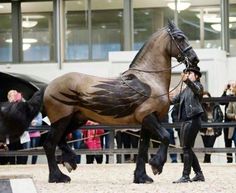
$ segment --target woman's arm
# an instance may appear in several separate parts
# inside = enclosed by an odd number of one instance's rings
[[[192,82],[188,77],[185,81],[184,79],[185,84],[187,84],[187,85],[194,93],[196,95],[202,96],[203,92],[203,88],[202,84],[198,81]]]

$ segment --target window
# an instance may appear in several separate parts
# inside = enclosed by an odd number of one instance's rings
[[[69,0],[71,1],[65,1],[66,13],[66,24],[65,53],[65,61],[88,60],[106,60],[108,57],[108,51],[117,51],[122,50],[122,46],[123,24],[123,0],[83,0],[75,1]]]
[[[236,0],[230,0],[229,3],[230,3],[229,18],[229,24],[230,40],[230,54],[234,56],[236,55]]]
[[[91,9],[92,7],[92,58],[93,60],[106,59],[108,58],[108,52],[111,51],[118,51],[122,50],[122,46],[123,38],[122,39],[123,31],[123,0],[92,0]]]
[[[184,31],[186,35],[189,39],[191,44],[194,48],[221,48],[221,32],[220,25],[221,21],[220,12],[220,0],[212,1],[207,1],[203,4],[202,2],[191,0],[193,1],[187,1],[190,2],[190,7],[186,9],[179,11],[178,16],[178,24],[180,29]]]
[[[80,60],[88,60],[89,58],[89,38],[88,17],[88,4],[87,0],[82,0],[78,1],[65,1],[66,19],[65,40],[65,60],[67,61]]]
[[[168,19],[173,20],[174,18],[174,12],[166,6],[166,1],[162,0],[158,1],[149,0],[143,1],[139,0],[135,0],[133,1],[134,13],[134,50],[136,50],[140,49],[147,39],[155,32],[159,29],[163,27],[167,24]]]
[[[53,23],[52,19],[53,11],[53,5],[52,1],[48,2],[29,2],[21,3],[22,15],[22,31],[23,31],[22,35],[23,49],[22,47],[23,53],[23,62],[47,62],[54,61],[54,49],[53,28]]]
[[[11,4],[9,3],[0,3],[0,42],[0,63],[12,62],[12,45],[11,41],[12,39],[11,14]]]

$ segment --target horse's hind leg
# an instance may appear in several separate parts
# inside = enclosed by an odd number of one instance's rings
[[[66,128],[70,120],[70,117],[66,117],[56,122],[51,125],[51,129],[46,139],[44,144],[44,148],[48,162],[49,172],[49,181],[50,183],[55,182],[59,183],[60,182],[70,182],[71,178],[61,172],[56,162],[55,155],[56,146],[57,146],[63,136],[65,132],[65,128]]]
[[[148,131],[142,126],[141,132],[140,135],[140,141],[139,150],[136,162],[136,168],[134,174],[134,183],[151,183],[154,181],[146,174],[145,163],[147,163],[148,159],[148,148],[150,140],[150,136]]]
[[[75,153],[67,143],[66,138],[65,140],[65,136],[63,136],[63,137],[60,141],[58,145],[59,147],[62,151],[62,163],[66,168],[70,173],[71,171],[76,169],[77,167],[77,157]]]
[[[68,124],[67,128],[58,145],[59,147],[62,151],[62,162],[63,164],[69,172],[76,169],[77,167],[77,156],[76,154],[71,148],[68,144],[66,140],[66,135],[71,132],[72,132],[80,127],[85,124],[87,120],[79,120],[75,118],[72,118],[69,124]]]

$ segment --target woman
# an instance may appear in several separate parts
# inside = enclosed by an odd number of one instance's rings
[[[236,103],[235,101],[233,102],[229,102],[229,104],[226,111],[226,115],[228,119],[232,121],[236,121]],[[230,127],[229,130],[228,134],[228,138],[232,140],[232,142],[233,140],[236,148],[236,129],[234,127]],[[236,84],[233,84],[232,87],[232,92],[233,96],[236,96]]]
[[[215,103],[211,103],[207,102],[202,104],[204,111],[204,112],[201,117],[202,121],[207,122],[222,122],[223,120],[223,114],[221,110],[219,105]],[[213,147],[215,142],[216,138],[221,135],[222,131],[222,128],[217,128],[207,127],[209,128],[204,128],[200,129],[204,147]],[[203,163],[211,163],[211,154],[207,153],[209,154],[205,154]],[[211,96],[209,92],[204,92],[203,94],[203,98],[211,98]]]
[[[184,70],[182,74],[182,81],[186,84],[186,88],[179,94],[175,96],[172,100],[172,104],[179,103],[179,110],[178,117],[179,121],[183,122],[181,127],[180,134],[180,142],[183,149],[183,159],[184,165],[182,177],[172,183],[184,183],[194,181],[205,181],[199,162],[195,154],[192,149],[198,132],[198,129],[201,128],[201,114],[203,113],[203,109],[200,102],[202,98],[203,91],[203,87],[201,83],[200,84],[200,79],[201,75],[200,68],[196,66],[197,67],[191,67]],[[191,171],[191,166],[196,174],[192,180],[189,176]]]

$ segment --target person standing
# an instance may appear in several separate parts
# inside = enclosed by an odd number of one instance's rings
[[[236,103],[235,101],[233,102],[229,102],[229,104],[226,110],[226,114],[227,118],[231,121],[236,121]],[[234,127],[230,127],[232,128],[229,128],[228,134],[228,138],[233,141],[234,141],[235,148],[236,146],[236,129]],[[232,87],[232,92],[233,96],[236,96],[236,84],[233,84]]]
[[[204,112],[201,117],[201,118],[203,122],[211,122],[209,123],[216,122],[222,122],[223,120],[223,114],[219,105],[219,104],[211,102],[206,102],[202,104],[204,111]],[[216,138],[221,135],[222,131],[222,128],[215,128],[210,127],[206,128],[201,128],[200,131],[204,146],[205,147],[213,147],[215,142]],[[204,163],[211,163],[211,155],[210,153],[206,153],[204,156]],[[205,91],[203,94],[203,98],[211,98],[211,97],[210,93]]]
[[[21,135],[20,139],[13,142],[11,141],[9,141],[9,146],[8,144],[9,150],[16,150],[25,149],[29,148],[30,136],[28,131],[23,131],[25,132]],[[21,102],[21,101],[25,102],[25,100],[22,95],[22,93],[21,93],[16,90],[10,90],[7,95],[8,100],[10,103],[15,102]],[[10,156],[9,159],[9,163],[12,164],[27,164],[28,156]]]
[[[101,140],[100,136],[104,134],[104,129],[98,128],[100,129],[95,128],[97,129],[93,128],[95,129],[82,129],[83,136],[84,138],[84,142],[89,150],[101,150],[102,148],[101,144]],[[92,155],[86,155],[86,162],[87,164],[91,164],[95,162],[93,161],[96,160],[97,164],[101,164],[103,161],[103,155],[99,154],[94,154]],[[98,123],[88,120],[86,124],[87,125],[98,125]]]
[[[232,139],[230,138],[229,137],[230,132],[229,134],[231,128],[226,127],[226,128],[223,129],[224,137],[225,147],[227,148],[231,148],[232,146]],[[235,81],[229,81],[229,82],[225,87],[225,88],[221,97],[229,97],[233,96],[232,92],[232,88],[236,83]],[[227,116],[226,114],[227,108],[229,104],[228,102],[222,102],[224,103],[220,103],[220,105],[224,105],[224,110],[225,114],[224,118],[224,122],[229,122],[231,121]],[[232,158],[232,153],[228,153],[226,154],[227,158],[227,163],[232,163],[233,157]]]
[[[173,98],[170,97],[172,104],[179,103],[179,109],[178,118],[182,123],[180,134],[180,143],[183,149],[183,166],[184,164],[183,170],[182,177],[172,183],[184,183],[194,181],[205,181],[205,179],[200,166],[198,159],[192,149],[194,145],[195,141],[199,128],[201,128],[201,114],[203,113],[203,109],[201,105],[202,96],[203,92],[203,87],[200,81],[201,74],[199,66],[194,67],[190,67],[184,70],[182,74],[182,79],[186,86],[182,92]],[[196,174],[194,178],[190,179],[191,167],[193,167],[194,172]]]

